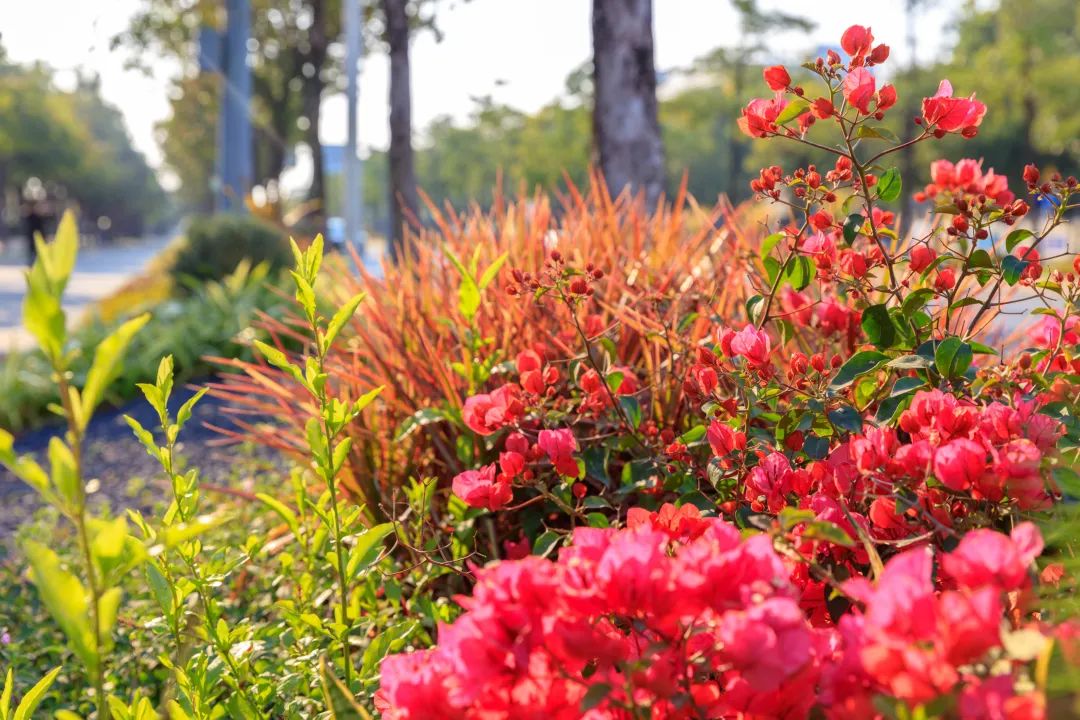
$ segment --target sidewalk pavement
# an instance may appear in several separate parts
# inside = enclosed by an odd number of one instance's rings
[[[170,241],[171,236],[156,236],[143,239],[80,249],[75,269],[65,293],[64,306],[69,325],[77,322],[88,306],[116,291],[141,271]],[[22,326],[22,308],[25,291],[25,266],[23,259],[24,246],[20,243],[10,252],[0,255],[0,356],[14,350],[25,350],[34,347],[34,340]]]

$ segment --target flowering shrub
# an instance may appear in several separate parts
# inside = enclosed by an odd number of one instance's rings
[[[574,189],[558,203],[542,193],[510,202],[498,197],[490,213],[445,214],[432,207],[438,227],[420,231],[396,265],[385,264],[383,280],[355,274],[328,258],[326,292],[342,298],[364,291],[368,296],[343,336],[348,339],[326,357],[332,385],[358,394],[373,386],[386,387],[378,403],[347,429],[352,442],[344,481],[371,511],[389,506],[410,478],[452,477],[486,456],[486,448],[458,440],[500,422],[492,407],[502,407],[510,398],[492,394],[508,371],[519,368],[524,387],[536,395],[566,378],[564,363],[547,363],[573,354],[580,340],[566,309],[501,300],[498,277],[507,268],[541,264],[549,251],[562,249],[568,259],[605,268],[588,281],[603,297],[581,321],[581,330],[593,336],[616,326],[628,329],[610,348],[619,365],[640,368],[640,380],[659,384],[683,369],[658,365],[669,340],[697,341],[710,334],[712,314],[732,317],[748,295],[738,280],[748,272],[753,235],[742,232],[748,210],[735,211],[723,203],[703,210],[682,194],[652,216],[629,196],[611,199],[598,178],[584,195]],[[286,374],[264,364],[220,358],[222,365],[238,370],[212,391],[233,404],[238,428],[231,434],[301,456],[307,451],[301,421],[310,411],[306,392],[294,386]],[[295,343],[302,316],[279,321],[267,317],[266,328],[285,350]],[[673,417],[682,412],[681,396],[657,397]],[[536,345],[540,350],[527,356],[540,365],[515,367],[515,357]]]
[[[491,514],[504,532],[506,560],[480,571],[462,617],[440,629],[438,646],[384,662],[382,700],[388,717],[808,717],[1044,717],[1045,698],[1032,666],[1054,631],[1033,603],[1032,568],[1043,542],[1029,519],[1050,510],[1076,478],[1068,462],[1076,458],[1077,273],[1054,269],[1039,249],[1075,205],[1076,180],[1027,167],[1023,182],[1049,209],[1040,223],[1002,177],[973,160],[935,162],[919,201],[930,202],[938,222],[921,238],[899,238],[889,204],[902,197],[904,181],[887,160],[898,150],[953,134],[973,138],[988,109],[973,96],[956,95],[947,80],[922,104],[915,137],[902,143],[878,123],[897,103],[896,90],[873,75],[890,53],[866,27],[852,26],[840,40],[847,59],[834,51],[803,66],[817,89],[797,84],[781,65],[763,72],[773,96],[749,102],[737,124],[751,137],[807,145],[829,158],[827,167],[764,168],[750,187],[786,215],[746,260],[744,319],[729,311],[708,313],[709,332],[701,334],[702,303],[668,326],[643,319],[648,296],[614,314],[605,293],[606,265],[562,245],[534,264],[512,263],[503,287],[512,301],[545,308],[549,317],[568,325],[556,343],[522,339],[513,361],[462,402],[475,463],[453,474],[449,504],[473,507],[469,519]],[[1002,339],[999,323],[1021,301],[1038,307],[1028,346]],[[619,349],[640,333],[660,340],[629,359]],[[821,123],[831,124],[836,143],[814,139]]]
[[[814,708],[834,718],[873,718],[875,695],[919,705],[961,688],[960,718],[1005,717],[987,713],[987,704],[1005,704],[1011,717],[1040,717],[1043,700],[1037,693],[1016,691],[1014,682],[1031,668],[1017,638],[1040,635],[1036,624],[1025,620],[1026,629],[1000,626],[1008,594],[1030,587],[1029,567],[1042,548],[1041,536],[1029,522],[1016,527],[1010,536],[984,529],[968,534],[953,552],[940,554],[941,578],[932,580],[932,553],[925,547],[907,550],[890,559],[875,586],[860,576],[836,585],[836,591],[860,604],[836,625],[815,626],[809,598],[789,580],[793,561],[782,559],[765,533],[743,539],[734,525],[701,515],[694,507],[665,505],[658,514],[632,510],[625,530],[578,528],[556,563],[536,556],[494,564],[479,572],[472,597],[464,601],[465,613],[441,629],[438,647],[390,657],[382,664],[382,689],[375,702],[386,710],[383,718],[607,718],[806,717]]]

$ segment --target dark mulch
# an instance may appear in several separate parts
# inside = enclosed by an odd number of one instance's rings
[[[93,491],[92,500],[108,502],[115,512],[127,507],[147,510],[166,501],[171,493],[156,460],[148,455],[123,418],[125,414],[133,417],[149,430],[157,432],[156,412],[140,397],[122,408],[101,411],[93,418],[86,434],[83,457],[84,475]],[[181,432],[178,453],[187,466],[199,468],[203,483],[238,491],[248,484],[254,472],[282,469],[286,463],[276,452],[266,449],[221,444],[222,436],[204,425],[230,426],[228,415],[223,412],[224,402],[207,395],[196,405],[192,417]],[[0,542],[9,538],[22,521],[30,517],[43,504],[37,492],[0,467]],[[23,434],[15,440],[18,453],[33,453],[47,470],[45,455],[50,438],[64,433],[61,426],[53,425]],[[169,404],[173,413],[196,392],[190,387],[179,387],[174,392]]]

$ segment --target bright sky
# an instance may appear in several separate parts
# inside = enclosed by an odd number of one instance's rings
[[[414,122],[418,131],[440,114],[465,119],[473,107],[472,98],[491,94],[494,99],[529,112],[563,93],[565,77],[590,55],[590,0],[445,0],[439,22],[446,38],[439,44],[429,32],[415,38],[412,51]],[[171,63],[157,63],[153,78],[124,68],[125,50],[109,51],[109,39],[124,28],[141,0],[0,0],[0,40],[15,62],[42,60],[60,70],[58,85],[70,84],[74,68],[99,72],[105,98],[121,108],[135,144],[157,166],[161,157],[153,135],[154,124],[168,115],[166,79],[177,70]],[[656,60],[661,71],[683,66],[720,45],[734,46],[737,42],[736,15],[726,0],[654,0]],[[893,47],[893,62],[906,62],[904,1],[865,3],[859,14],[853,14],[851,0],[817,0],[812,5],[817,28],[808,35],[791,33],[773,38],[775,60],[797,62],[805,49],[828,43],[836,44],[843,29],[854,22],[871,25],[877,38]],[[360,129],[363,146],[381,148],[386,146],[387,61],[383,55],[366,58],[360,84]],[[922,12],[917,26],[921,59],[931,58],[950,42],[946,29],[961,0],[937,0]],[[344,98],[332,97],[325,101],[321,133],[326,143],[344,142]],[[803,4],[773,0],[761,0],[761,7],[789,12]]]

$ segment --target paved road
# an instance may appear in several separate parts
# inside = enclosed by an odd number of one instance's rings
[[[168,244],[170,236],[157,236],[140,240],[80,249],[76,267],[65,294],[64,306],[70,324],[76,322],[88,305],[114,292],[142,270],[144,266]],[[15,350],[22,350],[33,346],[34,341],[22,326],[22,307],[25,291],[24,266],[22,253],[24,249],[21,245],[14,250],[0,255],[0,354]]]

